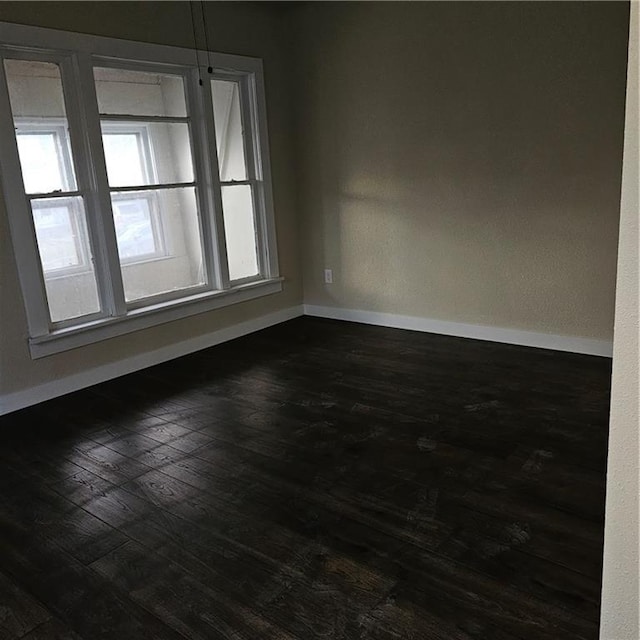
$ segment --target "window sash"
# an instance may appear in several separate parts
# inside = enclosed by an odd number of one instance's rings
[[[77,265],[72,265],[60,267],[53,267],[48,269],[43,265],[42,267],[45,280],[76,274],[85,273],[89,267],[89,261],[90,249],[84,240],[86,228],[84,217],[79,211],[75,200],[71,198],[60,197],[49,201],[45,203],[37,203],[40,205],[35,207],[35,202],[41,198],[35,198],[31,199],[32,214],[34,218],[34,226],[36,230],[36,241],[38,237],[37,224],[35,221],[36,212],[57,207],[66,208],[70,226],[74,232],[73,240],[78,261]]]
[[[41,344],[39,337],[54,336],[61,328],[84,330],[85,318],[68,323],[51,324],[48,314],[42,269],[33,266],[40,264],[32,215],[19,215],[19,211],[30,211],[30,196],[62,197],[74,195],[83,196],[91,251],[94,257],[101,307],[97,320],[126,319],[131,310],[144,311],[163,300],[145,300],[139,305],[126,305],[111,206],[111,193],[128,189],[108,186],[105,159],[101,144],[101,122],[130,124],[154,121],[187,122],[190,127],[194,182],[180,185],[195,187],[202,231],[203,255],[207,284],[203,291],[183,290],[184,301],[178,296],[171,296],[174,303],[187,304],[194,295],[198,303],[194,308],[202,309],[206,301],[200,294],[223,292],[242,283],[229,281],[221,201],[221,184],[218,171],[210,83],[197,84],[199,77],[209,78],[201,64],[197,69],[192,63],[195,52],[191,50],[123,41],[0,23],[0,57],[56,62],[60,67],[78,190],[63,193],[26,195],[6,186],[21,177],[13,125],[6,117],[0,124],[0,143],[6,151],[1,160],[12,235],[24,250],[16,253],[33,344]],[[241,106],[243,111],[247,165],[254,198],[258,245],[259,275],[248,280],[273,281],[277,278],[277,262],[270,181],[262,176],[263,167],[256,153],[267,145],[263,82],[260,61],[222,54],[212,54],[217,77],[232,78],[242,87]],[[138,117],[121,114],[99,115],[93,75],[94,66],[177,74],[184,77],[187,118],[143,116]],[[11,113],[5,76],[4,68],[0,74],[0,106],[5,113]],[[148,187],[156,189],[178,185],[153,184]],[[122,58],[112,57],[116,50]]]
[[[38,228],[36,220],[36,212],[41,212],[47,209],[58,207],[66,208],[70,226],[74,232],[73,239],[78,260],[77,264],[68,266],[47,268],[42,264],[43,275],[45,280],[76,274],[84,273],[88,270],[90,250],[86,240],[87,236],[85,217],[78,209],[75,196],[81,195],[79,191],[71,189],[73,172],[73,166],[70,150],[70,145],[66,125],[66,119],[60,118],[49,118],[37,120],[26,118],[13,118],[17,141],[18,136],[41,135],[49,135],[53,136],[59,171],[65,189],[51,192],[43,191],[33,191],[25,194],[29,200],[31,212],[34,219],[34,227],[39,254]],[[42,256],[40,262],[45,262]],[[41,202],[44,198],[48,202]]]
[[[139,190],[132,191],[130,196],[124,195],[121,188],[111,187],[112,210],[113,208],[113,201],[144,200],[148,209],[154,244],[154,251],[125,257],[119,255],[120,265],[126,265],[161,258],[167,255],[164,231],[161,219],[159,215],[159,207],[155,194],[140,195]],[[114,135],[135,135],[136,143],[141,167],[141,171],[145,184],[151,184],[157,187],[156,173],[151,150],[148,127],[144,124],[134,124],[127,122],[106,122],[103,118],[101,125],[103,144],[105,136]]]
[[[232,280],[227,279],[227,286],[242,284],[268,276],[274,270],[273,257],[269,250],[276,250],[272,243],[276,240],[269,227],[268,212],[269,194],[266,193],[263,175],[263,161],[261,148],[267,148],[261,141],[261,134],[266,136],[266,123],[260,122],[257,107],[258,75],[234,71],[215,70],[208,76],[209,80],[221,80],[233,82],[238,84],[243,148],[246,167],[246,180],[221,180],[217,160],[216,145],[213,149],[216,163],[216,186],[220,193],[219,209],[222,213],[221,191],[223,186],[240,185],[251,185],[255,229],[258,269],[258,275]],[[211,81],[204,82],[211,93]],[[213,106],[213,100],[209,96],[208,104]],[[211,109],[211,118],[213,127],[213,109]],[[228,267],[226,273],[228,279]]]

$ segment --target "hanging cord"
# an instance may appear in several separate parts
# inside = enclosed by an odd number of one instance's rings
[[[206,20],[205,4],[204,0],[200,0],[202,16],[205,38],[205,43],[206,51],[208,66],[208,73],[212,75],[213,71],[211,60],[211,54],[209,45],[208,34],[208,30]]]
[[[195,18],[194,11],[194,1],[190,0],[189,2],[191,17],[193,36],[194,45],[195,53],[196,66],[198,70],[199,80],[199,85],[202,86],[203,84],[202,77],[200,72],[199,55],[199,51],[197,35]],[[206,32],[205,35],[206,38]]]

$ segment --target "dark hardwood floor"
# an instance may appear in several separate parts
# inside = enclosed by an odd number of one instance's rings
[[[0,635],[1,639],[213,639],[592,640],[598,636],[610,360],[317,319],[301,318],[238,340],[0,418]]]

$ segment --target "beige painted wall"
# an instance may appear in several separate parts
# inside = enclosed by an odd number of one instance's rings
[[[309,303],[608,340],[612,338],[623,123],[628,3],[431,2],[393,3],[310,3],[297,7],[290,20],[297,35],[297,99],[298,157],[305,302]],[[335,284],[322,283],[323,268],[333,268]]]
[[[284,11],[267,3],[207,2],[212,49],[264,58],[281,273],[286,277],[285,292],[32,362],[28,354],[26,326],[2,197],[0,214],[0,393],[7,393],[155,349],[302,302],[301,254],[306,302],[609,340],[612,335],[621,159],[628,4],[612,2],[590,3],[302,3]],[[194,44],[187,2],[1,2],[0,20],[183,46]],[[322,282],[323,267],[334,268],[335,283],[326,287]],[[291,59],[297,60],[294,97],[290,91]],[[295,207],[300,209],[301,242]]]
[[[637,640],[640,636],[640,598],[639,594],[640,542],[639,500],[640,496],[640,441],[639,437],[640,423],[639,401],[640,387],[640,325],[639,314],[640,278],[640,147],[639,143],[640,115],[639,91],[640,61],[639,57],[640,5],[635,1],[632,6],[629,53],[627,100],[616,303],[611,414],[609,444],[601,631],[601,640]]]
[[[35,361],[31,360],[27,345],[27,327],[9,234],[4,198],[0,196],[0,395],[14,392],[136,355],[162,348],[173,343],[197,337],[227,326],[301,303],[302,288],[298,256],[298,243],[293,194],[295,187],[292,171],[291,109],[287,68],[287,50],[280,16],[273,8],[255,3],[216,3],[206,3],[210,47],[216,51],[260,57],[264,60],[280,271],[285,278],[284,289],[281,293],[170,323]],[[193,47],[193,37],[189,4],[185,2],[1,2],[0,20],[178,46]]]

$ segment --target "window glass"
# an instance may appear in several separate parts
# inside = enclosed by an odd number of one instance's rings
[[[157,295],[175,293],[177,297],[181,291],[205,284],[204,258],[202,248],[200,223],[194,187],[151,190],[142,192],[113,192],[112,202],[126,301],[131,302]],[[131,262],[131,257],[144,255],[152,246],[157,253],[161,252],[165,259],[151,262]],[[165,246],[160,246],[160,237]]]
[[[157,255],[160,251],[160,230],[155,228],[158,223],[152,212],[152,195],[142,195],[138,197],[128,197],[113,200],[113,211],[119,255],[122,260]]]
[[[99,110],[100,114],[116,114],[142,116],[157,116],[186,117],[187,113],[183,78],[177,75],[153,73],[102,67],[95,67],[94,76]]]
[[[39,132],[35,131],[27,133],[17,129],[17,143],[25,187],[27,193],[49,193],[59,190],[69,190],[68,181],[65,174],[60,147],[62,143],[57,132]]]
[[[24,183],[26,193],[34,194],[76,190],[71,151],[68,140],[66,115],[60,71],[58,65],[51,63],[7,59],[4,63]],[[25,127],[30,130],[27,134]]]
[[[118,186],[141,185],[149,183],[145,168],[143,147],[140,133],[115,133],[103,133],[103,144],[108,176],[110,184]]]
[[[189,127],[186,123],[166,123],[162,122],[136,123],[121,122],[117,124],[103,120],[102,127],[103,141],[109,184],[113,188],[121,187],[192,182],[194,178]]]
[[[226,240],[230,281],[258,275],[258,264],[256,242],[256,234],[251,187],[247,185],[222,186],[223,215]]]
[[[70,205],[54,201],[49,201],[49,206],[34,201],[33,216],[37,239],[40,252],[43,270],[45,274],[54,270],[80,266],[84,261],[82,248],[78,241]]]
[[[243,180],[247,179],[246,161],[245,156],[242,118],[241,116],[239,83],[235,81],[219,80],[211,80],[218,161],[221,181]]]
[[[42,270],[45,277],[45,285],[51,321],[56,322],[79,317],[98,312],[100,308],[96,280],[87,230],[82,197],[35,199],[31,201],[34,225]]]

